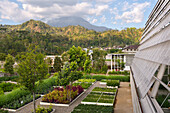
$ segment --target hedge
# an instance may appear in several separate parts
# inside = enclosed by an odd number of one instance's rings
[[[102,79],[113,80],[119,80],[121,82],[129,82],[130,80],[130,76],[116,76],[108,75],[110,76],[100,75],[92,75],[94,76],[88,75],[83,75],[82,79],[83,78],[90,79],[90,78],[95,79],[98,81],[101,81]]]
[[[129,75],[131,74],[127,71],[114,71],[114,69],[111,73],[110,71],[109,74],[120,74],[125,75]]]
[[[7,77],[9,76],[3,76],[5,77],[0,77],[0,82],[5,81],[9,81],[10,80],[15,81],[20,77],[18,76],[13,76]]]
[[[17,100],[22,97],[27,95],[32,94],[27,90],[25,90],[22,86],[22,90],[21,88],[18,88],[9,93],[10,94],[4,95],[0,95],[0,107],[2,107],[2,106],[10,103]],[[50,91],[52,87],[53,89],[53,85],[56,85],[56,81],[55,83],[56,77],[51,77],[53,78],[49,78],[42,81],[44,82],[41,82],[37,88],[38,90],[36,91],[40,94],[41,93],[45,94],[43,93],[48,93],[49,89]]]
[[[120,84],[119,80],[107,80],[107,86],[114,86],[112,87],[118,86],[118,88]]]

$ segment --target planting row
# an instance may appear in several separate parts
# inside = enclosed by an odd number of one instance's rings
[[[98,92],[105,92],[116,93],[117,89],[115,88],[104,88],[100,87],[96,87],[91,91],[95,92],[93,91]]]
[[[92,92],[81,102],[84,103],[84,101],[87,105],[88,103],[85,102],[92,102],[94,102],[89,104],[93,104],[93,103],[96,104],[96,102],[99,106],[101,102],[102,103],[106,103],[108,105],[113,106],[114,99],[115,95],[110,93],[95,92]]]
[[[72,112],[73,113],[113,113],[113,106],[104,106],[90,105],[79,104],[77,107],[76,106]]]
[[[92,75],[94,76],[88,75],[83,75],[82,78],[90,79],[93,78],[91,79],[96,79],[97,81],[101,81],[102,79],[111,80],[119,80],[121,82],[129,82],[130,80],[130,76],[115,76],[111,75],[107,76],[103,75]]]

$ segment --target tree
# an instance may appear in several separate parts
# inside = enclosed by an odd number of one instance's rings
[[[54,66],[54,71],[59,72],[57,71],[61,71],[62,62],[60,57],[56,56],[58,57],[55,57],[54,63],[53,68]]]
[[[77,48],[74,46],[73,45],[71,49],[70,47],[70,51],[69,49],[68,53],[70,57],[69,60],[70,63],[75,61],[77,63],[79,70],[83,70],[82,69],[84,65],[85,59],[86,61],[86,56],[87,56],[85,51],[82,50],[81,47],[77,47]]]
[[[13,57],[9,54],[8,54],[5,61],[4,67],[4,71],[7,73],[14,74],[13,66],[15,62]]]
[[[107,70],[106,66],[105,61],[106,52],[102,50],[97,49],[93,49],[93,52],[92,57],[94,61],[93,62],[93,66],[96,72],[97,71],[102,71],[106,72],[106,68]]]
[[[63,66],[65,67],[61,70],[62,71],[58,73],[56,81],[58,83],[61,85],[67,86],[66,85],[70,84],[70,92],[71,93],[67,94],[68,98],[69,101],[73,100],[71,99],[71,95],[72,83],[76,80],[81,78],[83,74],[81,73],[83,72],[77,71],[78,67],[77,63],[74,61],[75,62],[67,63]]]
[[[62,62],[70,61],[69,60],[69,56],[68,52],[64,52],[61,57],[62,58]]]
[[[49,69],[50,68],[52,63],[52,59],[50,58],[48,58],[45,60],[48,66],[48,72],[48,74],[50,70]]]
[[[7,55],[3,53],[0,53],[0,61],[5,61],[5,59]]]
[[[26,87],[33,95],[34,111],[34,113],[36,113],[35,104],[35,97],[36,89],[38,85],[39,84],[36,84],[37,81],[41,81],[46,76],[48,69],[48,67],[44,60],[44,55],[40,53],[36,53],[35,50],[30,50],[32,51],[27,52],[25,56],[26,56],[24,60],[23,60],[19,63],[18,74],[20,75],[20,79],[19,81],[21,84],[22,85]]]
[[[91,60],[89,58],[86,58],[86,60],[83,67],[84,67],[84,69],[85,73],[91,74],[90,73],[92,69],[92,67]]]

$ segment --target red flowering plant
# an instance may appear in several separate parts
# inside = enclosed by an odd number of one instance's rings
[[[66,88],[56,88],[51,92],[47,94],[44,96],[43,95],[42,102],[56,103],[61,104],[66,104],[70,103],[69,99],[70,99],[68,96],[69,91],[70,93],[70,86],[66,86]],[[71,89],[71,97],[72,101],[74,99],[84,91],[84,89],[80,86],[73,86]]]

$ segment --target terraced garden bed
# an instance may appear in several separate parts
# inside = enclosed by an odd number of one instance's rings
[[[113,110],[113,106],[104,106],[90,105],[79,104],[78,106],[74,108],[74,110],[70,113],[113,113],[114,111]]]
[[[94,88],[92,92],[89,94],[88,95],[81,103],[82,104],[89,104],[98,105],[113,106],[116,94],[117,89],[113,88],[115,89],[107,88],[103,88],[98,87]],[[93,92],[94,91],[96,92]]]

